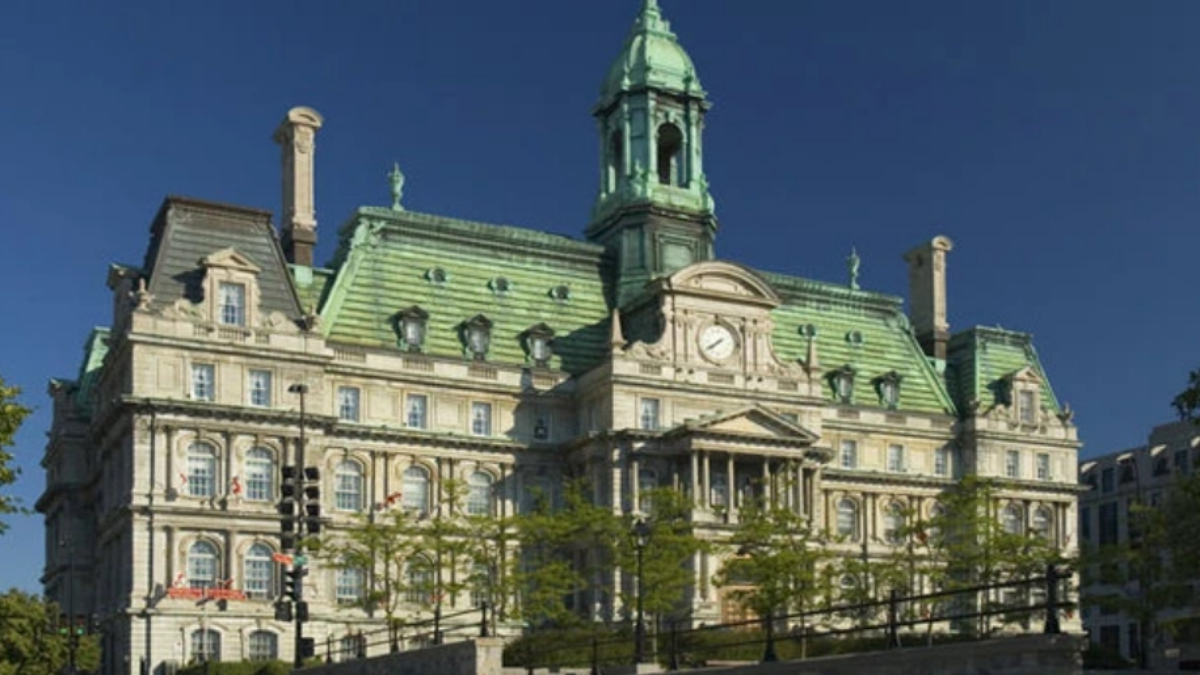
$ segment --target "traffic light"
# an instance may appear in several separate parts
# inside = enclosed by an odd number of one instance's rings
[[[296,550],[297,545],[297,504],[298,472],[294,466],[282,466],[281,471],[281,500],[278,507],[280,516],[281,548],[286,551]]]
[[[307,602],[299,601],[295,604],[296,619],[301,622],[309,622],[309,606]]]
[[[305,505],[305,526],[307,534],[320,534],[322,527],[321,520],[320,489],[319,485],[320,475],[318,467],[310,466],[304,468],[304,474],[306,483],[304,487]]]
[[[293,620],[292,605],[289,600],[280,600],[275,602],[274,607],[274,617],[276,621],[285,622],[290,622]]]
[[[300,601],[303,596],[303,577],[307,575],[307,569],[301,566],[297,565],[285,572],[284,591],[284,596],[293,600]]]
[[[292,466],[281,466],[282,481],[281,486],[281,494],[284,500],[293,499],[297,496],[298,474],[296,467]]]
[[[301,638],[300,645],[300,657],[306,659],[315,657],[315,639],[310,637]]]

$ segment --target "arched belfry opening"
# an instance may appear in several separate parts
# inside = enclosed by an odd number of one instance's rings
[[[675,124],[668,122],[659,126],[657,134],[657,170],[659,184],[681,187],[685,185],[683,156],[684,140],[682,132]]]
[[[624,134],[618,129],[612,133],[609,140],[608,158],[609,158],[607,170],[608,174],[608,184],[607,188],[610,192],[618,190],[624,178],[625,159],[624,154]]]

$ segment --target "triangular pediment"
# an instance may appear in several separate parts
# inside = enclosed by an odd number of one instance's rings
[[[1041,384],[1042,380],[1041,376],[1035,368],[1031,366],[1026,366],[1009,374],[1006,379],[1013,382],[1026,382],[1036,384]]]
[[[234,248],[230,247],[214,252],[201,259],[200,264],[206,268],[224,268],[248,272],[256,275],[262,270],[252,260]]]
[[[794,422],[764,407],[754,405],[731,412],[686,423],[671,433],[689,435],[716,435],[749,437],[779,441],[784,440],[802,443],[811,443],[817,440],[818,436]]]

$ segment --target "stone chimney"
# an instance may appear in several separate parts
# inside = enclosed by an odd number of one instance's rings
[[[291,263],[311,267],[313,263],[313,251],[317,242],[314,200],[314,159],[316,130],[322,126],[323,118],[316,111],[306,107],[295,107],[290,110],[275,132],[273,140],[282,147],[282,210],[281,214],[282,244],[286,259]]]
[[[946,284],[946,254],[954,248],[951,240],[944,236],[937,236],[929,242],[915,247],[903,256],[909,267],[911,319],[916,338],[928,356],[945,361],[949,336],[949,325],[947,321]]]

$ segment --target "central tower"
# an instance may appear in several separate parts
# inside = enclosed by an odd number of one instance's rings
[[[600,190],[586,234],[589,240],[606,246],[616,256],[619,273],[617,300],[620,305],[636,296],[648,281],[666,275],[695,262],[712,259],[717,223],[702,160],[702,137],[705,115],[710,106],[690,58],[678,41],[655,0],[646,0],[622,51],[610,69],[593,112],[598,122],[601,163]]]

